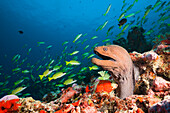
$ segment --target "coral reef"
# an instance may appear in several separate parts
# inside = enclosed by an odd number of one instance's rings
[[[168,51],[164,51],[166,47],[167,48],[169,49],[170,46],[169,45],[165,45],[161,44],[162,45],[158,45],[156,49],[146,52],[142,54],[137,52],[134,52],[130,53],[130,55],[135,65],[136,65],[141,69],[139,70],[143,70],[145,73],[149,72],[153,72],[153,73],[163,77],[164,78],[168,80],[169,78],[170,80],[170,64],[169,66],[170,58],[168,56],[170,53]]]
[[[124,112],[137,113],[142,113],[147,112],[152,113],[156,112],[160,113],[163,112],[168,113],[170,106],[170,84],[169,80],[170,76],[169,72],[170,70],[169,63],[170,59],[168,58],[169,52],[164,49],[170,46],[165,44],[161,44],[156,46],[157,47],[150,51],[146,52],[142,54],[136,52],[130,53],[131,58],[135,65],[139,67],[140,73],[139,79],[136,81],[134,95],[132,95],[123,99],[118,98],[116,92],[118,85],[113,81],[109,75],[100,77],[92,77],[91,82],[87,85],[82,84],[82,85],[73,84],[72,87],[68,87],[67,89],[61,89],[61,92],[51,92],[47,94],[43,97],[42,101],[35,100],[31,97],[24,98],[20,98],[14,95],[7,95],[0,99],[0,113],[42,113],[101,113],[120,113]],[[107,73],[102,73],[105,74]]]
[[[136,82],[135,93],[138,94],[146,94],[151,93],[151,90],[153,90],[155,95],[161,98],[165,98],[163,97],[170,94],[170,81],[169,83],[170,75],[170,66],[169,64],[170,60],[168,56],[169,54],[170,53],[163,50],[168,47],[169,47],[167,39],[166,41],[162,41],[167,43],[160,43],[160,45],[156,45],[152,50],[144,53],[143,54],[135,52],[130,53],[130,55],[134,63],[134,64],[138,66],[141,73],[141,74],[138,81]]]

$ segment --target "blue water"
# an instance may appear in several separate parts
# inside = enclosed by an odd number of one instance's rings
[[[101,41],[107,38],[111,38],[111,44],[115,36],[120,33],[122,29],[118,29],[118,20],[117,20],[122,12],[121,9],[123,5],[123,0],[49,0],[0,0],[0,54],[0,65],[4,66],[1,68],[0,82],[10,81],[7,85],[0,88],[1,92],[0,97],[10,93],[13,88],[13,82],[20,79],[24,76],[31,76],[28,74],[19,73],[13,74],[12,69],[16,68],[17,64],[12,62],[12,58],[17,54],[21,54],[20,62],[25,58],[27,58],[23,65],[19,66],[23,70],[30,69],[29,65],[35,65],[39,60],[40,62],[35,67],[33,70],[34,77],[38,80],[38,75],[43,73],[46,69],[44,68],[37,72],[36,70],[39,65],[43,65],[47,62],[49,62],[50,58],[55,60],[54,64],[58,64],[58,58],[63,55],[62,52],[65,46],[61,46],[64,41],[68,41],[68,47],[66,52],[70,53],[76,50],[81,51],[75,56],[78,56],[78,60],[82,63],[80,67],[75,67],[75,71],[78,72],[81,67],[94,65],[90,61],[90,59],[82,59],[82,54],[90,50],[94,44],[99,43],[99,46],[106,44]],[[170,24],[170,18],[164,21],[158,22],[160,18],[159,14],[166,12],[165,16],[170,16],[169,10],[164,11],[162,10],[169,6],[165,6],[170,0],[161,0],[162,2],[167,1],[163,9],[155,13],[154,11],[159,8],[159,6],[149,12],[150,13],[146,16],[149,20],[141,26],[147,31],[152,28],[155,24],[153,26],[152,22],[156,22],[157,26],[152,34],[145,36],[147,40],[156,36],[161,33],[159,28],[160,22]],[[125,14],[127,15],[135,12],[141,9],[141,12],[137,14],[133,17],[129,17],[127,23],[135,19],[135,22],[125,30],[125,34],[123,36],[126,40],[129,28],[137,23],[136,19],[139,16],[141,20],[142,16],[143,18],[147,6],[155,4],[156,0],[140,0]],[[78,33],[87,34],[76,41],[88,39],[84,44],[79,43],[77,45],[72,42]],[[115,26],[113,30],[113,35],[106,37],[106,31],[113,25]],[[108,21],[108,23],[104,29],[97,31],[96,30],[103,22]],[[33,81],[29,80],[30,81],[24,82],[24,85],[32,88]],[[112,5],[110,10],[106,16],[102,16],[106,11],[110,3]],[[72,56],[67,56],[66,59],[62,59],[63,67],[65,64],[64,60],[68,61],[72,59]],[[124,10],[134,2],[134,0],[126,0],[127,5]],[[37,42],[41,42],[41,41],[46,43],[43,45],[38,46]],[[84,50],[82,49],[87,45],[91,45],[88,49]],[[27,56],[28,48],[32,48],[31,52]],[[89,39],[94,36],[98,36],[98,38],[93,40]],[[41,61],[44,56],[49,57],[44,60],[46,61]],[[12,89],[7,91],[1,91],[6,88]],[[52,48],[48,49],[45,48],[50,45],[52,45]],[[23,31],[23,34],[18,33],[19,30]],[[25,90],[25,93],[28,93],[31,90]],[[4,78],[9,75],[12,76],[6,79]],[[36,98],[40,98],[34,95],[32,96]],[[94,52],[91,50],[90,54]],[[23,83],[19,85],[20,87]]]

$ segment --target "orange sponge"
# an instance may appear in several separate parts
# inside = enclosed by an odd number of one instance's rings
[[[110,81],[108,80],[100,80],[98,84],[95,92],[97,93],[98,92],[107,92],[108,93],[112,91],[113,89],[113,88]]]

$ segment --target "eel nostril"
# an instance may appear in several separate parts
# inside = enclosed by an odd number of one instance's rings
[[[105,47],[102,49],[105,51],[109,50]]]

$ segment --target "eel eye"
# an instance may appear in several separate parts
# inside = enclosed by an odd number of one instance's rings
[[[109,50],[105,47],[102,49],[105,51]]]

